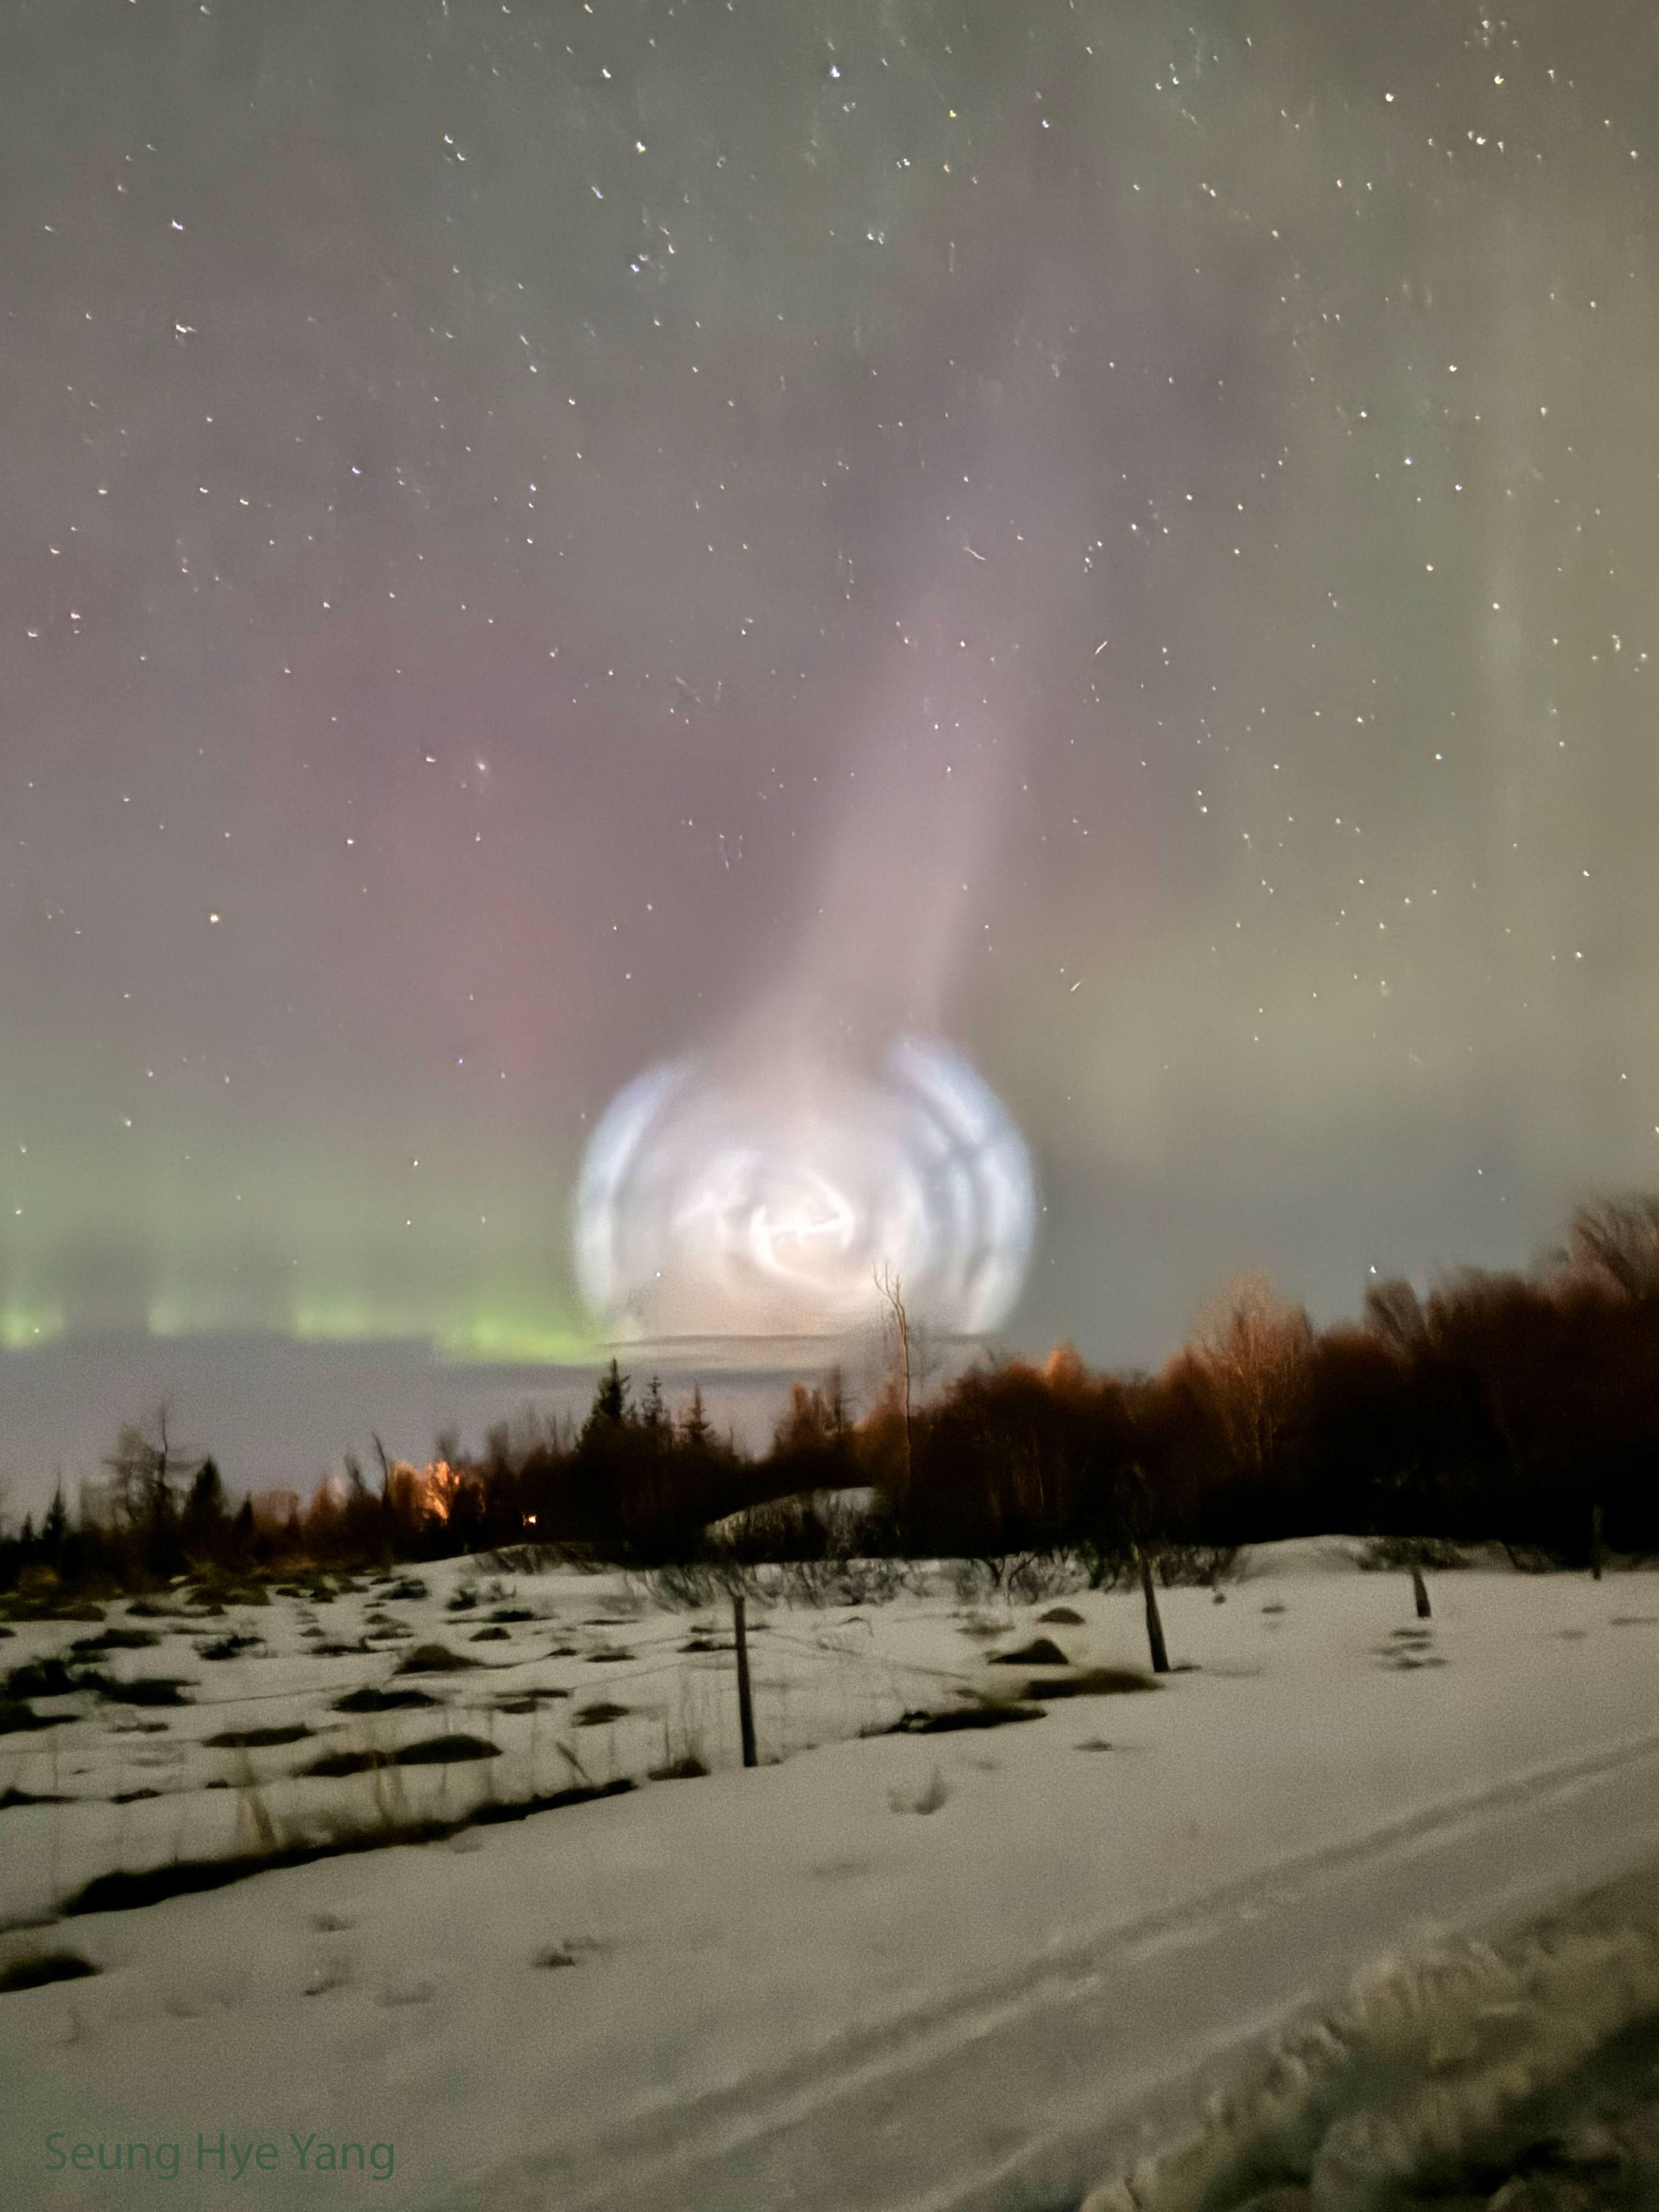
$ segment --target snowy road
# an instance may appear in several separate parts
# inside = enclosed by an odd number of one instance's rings
[[[520,2160],[442,2196],[444,2212],[1040,2212],[1075,2204],[1091,2185],[1147,2146],[1296,2008],[1340,1989],[1354,1969],[1415,1929],[1495,1929],[1659,1856],[1659,1734],[1444,1802],[1358,1840],[1310,1854],[1043,1960],[1036,1968],[843,2046],[835,2063],[759,2081],[591,2148],[579,2166],[556,2158]]]

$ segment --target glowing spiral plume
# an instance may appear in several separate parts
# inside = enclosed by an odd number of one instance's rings
[[[603,1117],[587,1150],[575,1203],[578,1279],[593,1316],[617,1336],[831,1334],[864,1325],[878,1312],[878,1271],[901,1281],[910,1316],[946,1334],[978,1334],[997,1326],[1011,1310],[1023,1283],[1035,1231],[1036,1195],[1027,1147],[1000,1103],[961,1055],[938,1042],[904,1037],[892,1044],[872,1075],[834,1070],[815,1061],[726,1073],[695,1056],[656,1066],[623,1088]]]

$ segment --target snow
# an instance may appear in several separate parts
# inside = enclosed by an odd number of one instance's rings
[[[259,1635],[266,1651],[203,1662],[200,1625],[149,1620],[166,1642],[100,1658],[109,1673],[189,1675],[198,1704],[174,1711],[40,1700],[61,1727],[0,1741],[0,1785],[72,1797],[0,1812],[0,1917],[34,1917],[91,1875],[250,1844],[254,1798],[277,1827],[371,1808],[375,1778],[298,1778],[321,1748],[397,1747],[452,1728],[500,1744],[496,1759],[395,1771],[410,1810],[457,1814],[480,1797],[566,1786],[572,1753],[600,1782],[696,1750],[714,1771],[454,1836],[265,1873],[219,1891],[0,1936],[0,1957],[58,1943],[84,1951],[100,1974],[0,1997],[0,2061],[12,2092],[0,2200],[76,2207],[107,2202],[109,2177],[46,2169],[46,2141],[179,2142],[195,2203],[217,2200],[216,2167],[196,2173],[197,2135],[278,2146],[256,2185],[264,2206],[316,2201],[289,2137],[392,2145],[399,2203],[490,2212],[638,2204],[728,2207],[1073,2203],[1114,2153],[1293,2007],[1423,1917],[1472,1926],[1659,1851],[1659,1747],[1651,1698],[1659,1590],[1649,1576],[1530,1577],[1493,1567],[1430,1575],[1434,1619],[1418,1624],[1407,1576],[1357,1572],[1353,1544],[1336,1539],[1255,1551],[1224,1589],[1160,1594],[1176,1674],[1152,1694],[1056,1699],[1038,1722],[989,1730],[860,1736],[909,1711],[1024,1690],[1033,1670],[997,1667],[994,1654],[1047,1634],[1080,1667],[1145,1667],[1139,1593],[1064,1593],[1083,1626],[1041,1623],[1056,1601],[964,1607],[942,1569],[884,1604],[750,1607],[761,1770],[741,1770],[730,1651],[678,1648],[726,1642],[719,1611],[670,1612],[617,1576],[511,1575],[499,1597],[453,1614],[447,1601],[488,1571],[459,1560],[420,1571],[421,1601],[365,1589],[313,1610],[329,1640],[355,1643],[386,1616],[410,1632],[374,1654],[313,1655],[297,1601],[239,1609],[205,1628]],[[331,1703],[356,1682],[390,1680],[398,1652],[440,1640],[483,1666],[409,1680],[445,1701],[434,1710],[344,1717]],[[318,1735],[265,1751],[209,1751],[209,1735],[305,1721]],[[3,1651],[11,1667],[97,1631],[60,1623],[23,1626]],[[495,1609],[531,1612],[501,1640],[467,1641]],[[568,1692],[522,1715],[496,1704],[532,1686]],[[626,1705],[624,1718],[580,1728],[579,1706]],[[137,1785],[167,1793],[117,1808],[107,1799]]]

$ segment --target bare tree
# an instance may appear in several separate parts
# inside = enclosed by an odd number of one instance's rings
[[[1237,1464],[1259,1477],[1272,1468],[1278,1442],[1300,1409],[1314,1334],[1306,1310],[1286,1303],[1263,1277],[1250,1275],[1225,1288],[1200,1316],[1200,1354],[1212,1374],[1225,1382],[1221,1408]]]
[[[1632,1301],[1659,1299],[1659,1196],[1638,1194],[1620,1200],[1603,1200],[1579,1208],[1570,1224],[1566,1249],[1555,1257],[1573,1273],[1605,1281]]]
[[[113,1503],[128,1526],[156,1533],[166,1527],[172,1513],[172,1484],[191,1479],[199,1462],[181,1454],[172,1435],[169,1405],[163,1400],[140,1422],[124,1425],[118,1431],[115,1451],[103,1461],[110,1474]]]
[[[885,1309],[885,1322],[896,1348],[902,1416],[904,1486],[908,1489],[911,1474],[912,1359],[910,1326],[903,1297],[902,1280],[884,1261],[873,1272],[875,1286]]]
[[[1411,1283],[1401,1279],[1388,1279],[1368,1287],[1364,1300],[1365,1325],[1370,1333],[1398,1355],[1411,1357],[1419,1350],[1426,1339],[1427,1325],[1418,1294]]]

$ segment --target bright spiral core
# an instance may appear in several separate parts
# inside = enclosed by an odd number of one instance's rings
[[[1012,1307],[1024,1279],[1036,1227],[1035,1189],[1027,1148],[1000,1103],[961,1055],[939,1042],[904,1036],[895,1042],[870,1076],[813,1067],[726,1075],[696,1057],[658,1065],[629,1084],[611,1103],[589,1144],[575,1200],[575,1248],[579,1282],[594,1317],[617,1336],[837,1334],[870,1321],[880,1304],[874,1277],[884,1270],[902,1283],[909,1315],[949,1334],[977,1334],[998,1326]]]

